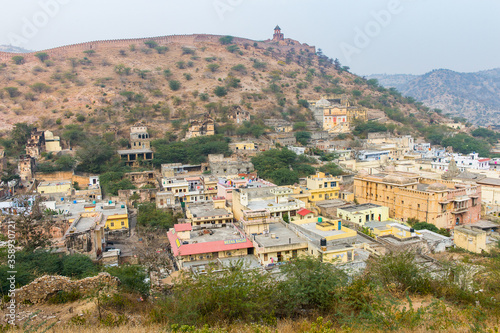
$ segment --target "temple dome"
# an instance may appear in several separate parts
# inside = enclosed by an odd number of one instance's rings
[[[427,190],[430,191],[443,191],[447,190],[447,186],[443,184],[439,183],[436,182],[428,186]]]
[[[413,181],[410,179],[402,176],[394,175],[388,175],[383,178],[383,182],[398,184],[405,184],[410,183]]]

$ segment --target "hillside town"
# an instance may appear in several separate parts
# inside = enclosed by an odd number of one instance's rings
[[[338,140],[338,134],[347,132],[355,119],[366,120],[366,112],[351,106],[344,99],[325,98],[311,104],[315,114],[323,114],[307,126],[316,128],[306,146],[296,142],[292,124],[277,120],[266,120],[269,129],[264,138],[230,142],[231,155],[209,154],[205,163],[197,164],[167,163],[156,169],[150,163],[155,156],[147,126],[140,122],[130,128],[129,148],[115,151],[124,165],[137,168],[123,175],[134,185],[134,189],[119,189],[116,196],[103,193],[100,184],[100,175],[73,171],[37,172],[37,165],[46,153],[72,155],[74,151],[62,148],[61,139],[51,132],[33,128],[26,144],[26,152],[18,160],[17,179],[2,183],[0,207],[4,222],[23,206],[22,198],[38,203],[42,210],[49,211],[58,223],[50,227],[51,247],[62,253],[81,253],[106,265],[121,265],[125,263],[139,263],[141,255],[138,244],[143,242],[136,232],[138,206],[144,203],[154,204],[155,209],[171,211],[179,216],[177,222],[167,230],[157,232],[157,236],[164,239],[162,250],[168,254],[160,269],[151,278],[158,287],[170,282],[178,270],[203,270],[207,264],[227,265],[235,260],[245,260],[249,265],[267,270],[275,268],[303,255],[318,256],[322,261],[347,268],[362,269],[370,256],[382,256],[389,252],[415,248],[425,260],[434,261],[429,255],[453,248],[460,248],[476,253],[484,253],[497,246],[500,235],[498,228],[500,186],[499,175],[496,165],[500,160],[481,157],[476,153],[462,155],[407,135],[399,136],[387,133],[372,133],[352,146],[352,141]],[[304,155],[314,159],[317,166],[324,165],[317,153],[332,154],[341,171],[335,175],[319,171],[292,184],[279,186],[261,177],[251,161],[253,156],[276,147],[285,147],[299,156]],[[208,117],[208,122],[192,121],[185,138],[214,135],[214,120]],[[415,223],[426,228],[414,228]]]
[[[12,54],[0,51],[1,80],[20,85],[0,88],[0,111],[7,116],[0,130],[0,285],[3,298],[0,307],[0,331],[16,326],[31,332],[54,327],[65,330],[100,328],[181,332],[325,332],[348,331],[469,329],[481,332],[485,317],[500,308],[497,303],[500,266],[500,134],[496,126],[480,127],[460,117],[453,117],[369,79],[351,73],[349,67],[324,55],[321,49],[286,37],[277,24],[271,39],[256,41],[240,37],[198,34],[79,43],[38,52]],[[25,72],[47,80],[30,85],[24,80],[12,80],[25,64]],[[44,116],[23,119],[23,113],[37,113],[42,107]]]

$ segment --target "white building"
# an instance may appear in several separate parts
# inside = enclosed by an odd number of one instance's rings
[[[431,168],[435,170],[448,171],[448,166],[452,158],[454,159],[459,170],[463,172],[470,170],[489,170],[490,168],[489,161],[490,163],[490,158],[483,158],[479,157],[477,153],[471,153],[467,155],[455,154],[450,156],[438,157],[431,163]]]

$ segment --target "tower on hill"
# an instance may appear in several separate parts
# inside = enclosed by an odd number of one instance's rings
[[[284,35],[285,34],[281,33],[281,29],[278,25],[274,28],[273,41],[280,41],[284,40]]]

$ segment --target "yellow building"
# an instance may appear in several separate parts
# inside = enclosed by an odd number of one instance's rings
[[[253,151],[257,150],[257,146],[252,142],[236,142],[238,143],[231,144],[230,147],[235,151]]]
[[[201,203],[190,203],[186,204],[186,218],[190,221],[193,226],[199,226],[205,224],[228,224],[233,222],[233,214],[225,205],[225,198],[221,197],[214,197],[212,201],[205,202]]]
[[[453,229],[455,226],[474,223],[480,219],[481,205],[481,190],[480,186],[450,181],[422,178],[415,174],[399,172],[392,172],[369,175],[360,173],[354,179],[354,189],[355,197],[359,203],[372,203],[388,207],[390,217],[404,222],[409,218],[413,218],[435,225],[439,228]]]
[[[38,193],[42,194],[63,193],[67,193],[71,188],[71,182],[69,181],[60,181],[58,182],[44,182],[39,184],[37,188]]]
[[[345,206],[337,208],[337,215],[341,218],[348,221],[353,222],[361,226],[364,226],[366,222],[375,221],[385,221],[389,219],[389,209],[390,208],[370,203],[366,203],[364,204]]]
[[[105,227],[110,229],[111,230],[124,229],[128,229],[129,225],[128,214],[115,214],[117,215],[112,215],[106,216],[106,222]]]
[[[472,228],[468,226],[462,226],[454,228],[454,243],[456,246],[475,253],[489,252],[493,248],[497,245],[500,239],[500,235],[497,233],[487,232],[477,228]]]
[[[336,199],[339,197],[340,185],[340,181],[341,179],[337,177],[329,176],[322,172],[316,173],[318,174],[307,177],[306,185],[309,192],[309,201],[319,201],[332,199]]]

